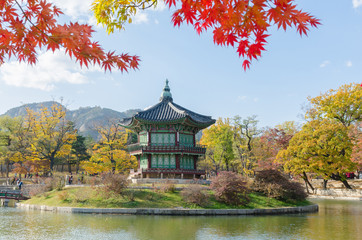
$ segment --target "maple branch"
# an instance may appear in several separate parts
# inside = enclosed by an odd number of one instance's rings
[[[28,17],[22,7],[18,2],[19,1],[15,0],[15,2],[23,14],[24,18],[25,16],[26,21],[27,21],[41,33],[41,34],[54,41],[53,39],[52,39],[45,33],[36,26]]]
[[[144,1],[137,5],[138,4],[128,5],[124,7],[128,8],[132,8],[130,7],[139,8],[143,10],[145,10],[152,7],[153,5],[157,3],[157,0],[153,0],[151,4],[149,6],[145,7],[140,8],[142,5],[145,5],[143,4],[150,2],[146,0]]]

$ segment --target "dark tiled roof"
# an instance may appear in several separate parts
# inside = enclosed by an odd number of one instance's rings
[[[169,100],[164,99],[157,104],[142,111],[136,114],[131,118],[122,119],[121,122],[122,125],[127,126],[131,124],[133,119],[134,118],[138,120],[143,121],[142,120],[150,122],[165,122],[176,121],[181,119],[188,118],[187,117],[197,124],[206,125],[211,125],[216,121],[209,116],[202,115],[191,111],[176,104]]]
[[[195,113],[174,103],[170,89],[168,85],[168,80],[166,80],[166,84],[161,95],[160,102],[157,104],[148,108],[143,111],[137,113],[131,118],[126,118],[121,120],[120,124],[124,126],[128,126],[132,127],[133,123],[137,125],[138,122],[171,122],[179,120],[182,120],[186,118],[191,120],[194,124],[199,125],[203,128],[215,123],[215,120],[210,117]]]

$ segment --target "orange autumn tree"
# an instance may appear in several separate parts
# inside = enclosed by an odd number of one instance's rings
[[[98,42],[91,40],[94,29],[87,24],[75,23],[60,24],[58,20],[63,11],[47,0],[1,0],[0,5],[0,63],[4,63],[8,59],[14,57],[20,62],[26,62],[30,64],[36,64],[39,49],[54,51],[60,48],[64,48],[66,53],[80,63],[80,66],[93,64],[101,66],[104,70],[119,69],[123,72],[132,69],[137,69],[139,65],[139,58],[125,53],[117,54],[113,51],[105,51]],[[260,57],[269,36],[270,28],[275,25],[285,30],[289,27],[295,26],[300,35],[306,35],[310,27],[316,27],[320,24],[319,20],[308,13],[298,9],[294,0],[163,0],[171,8],[176,8],[171,20],[176,27],[185,22],[194,26],[198,35],[207,30],[212,30],[215,44],[235,47],[238,54],[244,58],[243,69],[249,68],[252,60]],[[132,18],[137,12],[157,5],[161,0],[94,0],[92,9],[98,22],[107,28],[108,33],[124,28],[124,24],[132,22]]]
[[[30,64],[35,64],[37,60],[37,56],[40,49],[44,49],[54,51],[63,47],[66,53],[77,61],[81,66],[85,65],[87,67],[91,64],[99,65],[105,70],[111,71],[112,67],[125,71],[138,68],[139,58],[128,54],[117,54],[113,51],[106,52],[98,42],[91,40],[94,31],[90,25],[71,22],[67,24],[62,24],[58,23],[58,17],[62,14],[62,10],[46,0],[0,0],[0,64],[13,57],[14,57],[20,62],[26,62]]]
[[[289,27],[294,26],[300,35],[306,35],[310,27],[317,27],[321,21],[308,13],[298,9],[294,0],[164,0],[165,4],[170,8],[177,8],[172,16],[172,22],[175,26],[179,26],[183,23],[192,25],[198,34],[208,30],[212,30],[214,43],[218,45],[235,47],[238,55],[244,57],[243,66],[244,70],[250,67],[251,60],[259,58],[267,41],[271,27],[276,26],[285,30]],[[144,10],[148,8],[156,6],[162,0],[94,0],[92,8],[98,23],[106,27],[109,33],[114,32],[115,29],[123,29],[125,24],[132,21],[132,17],[140,10]]]

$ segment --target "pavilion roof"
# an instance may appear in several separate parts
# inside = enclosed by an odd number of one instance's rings
[[[132,127],[136,122],[151,123],[173,123],[184,122],[188,119],[190,124],[203,128],[207,127],[216,122],[209,116],[202,115],[189,110],[173,102],[173,99],[168,84],[168,80],[166,80],[166,85],[161,95],[160,102],[137,113],[133,117],[129,118],[121,119],[120,124],[126,127]]]

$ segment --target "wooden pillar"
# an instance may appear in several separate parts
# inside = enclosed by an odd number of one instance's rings
[[[176,169],[180,169],[180,157],[179,159],[180,155],[176,155]]]
[[[193,145],[195,148],[196,144],[196,138],[194,133],[193,135]]]
[[[148,132],[148,146],[152,145],[151,144],[151,134],[149,130]]]
[[[151,165],[151,154],[148,154],[148,168],[149,170],[152,166]]]
[[[194,156],[194,167],[195,171],[197,167],[197,162],[198,156]]]

